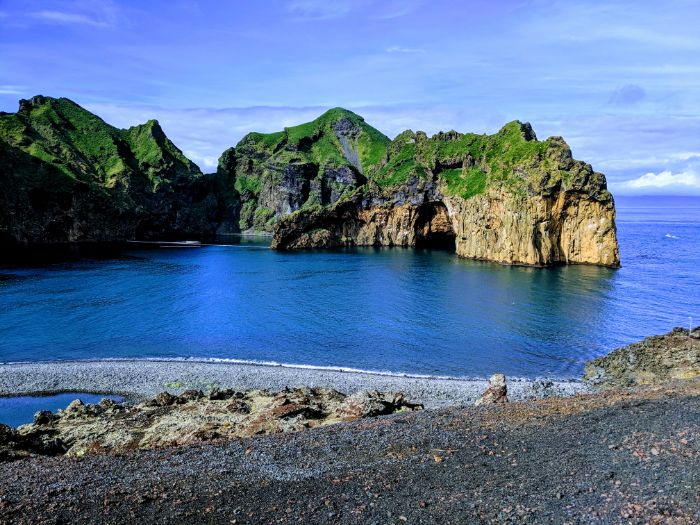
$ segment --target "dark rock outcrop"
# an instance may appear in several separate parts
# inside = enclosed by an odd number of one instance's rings
[[[605,388],[620,386],[626,387],[639,385],[658,384],[674,380],[690,380],[700,377],[700,326],[692,330],[676,328],[664,335],[647,337],[642,341],[615,350],[607,355],[588,362],[585,367],[584,380],[598,387]]]

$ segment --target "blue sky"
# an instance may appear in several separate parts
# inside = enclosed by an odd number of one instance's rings
[[[0,0],[0,111],[16,111],[18,99],[38,94],[69,97],[120,128],[157,117],[172,140],[206,171],[212,170],[220,153],[250,130],[271,131],[312,119],[330,106],[344,106],[361,114],[370,123],[392,137],[404,129],[493,132],[510,119],[530,121],[539,137],[563,135],[576,155],[607,175],[613,194],[700,194],[700,3],[696,1],[497,1],[347,0],[209,1],[64,1]]]

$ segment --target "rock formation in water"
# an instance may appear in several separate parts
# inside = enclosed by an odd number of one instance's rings
[[[594,171],[589,164],[574,160],[564,140],[556,136],[539,142],[529,124],[511,122],[494,135],[439,133],[430,138],[421,132],[405,131],[391,142],[383,159],[365,173],[367,182],[331,205],[303,208],[281,220],[276,228],[272,246],[279,249],[365,245],[453,247],[457,254],[470,258],[515,264],[546,265],[561,263],[587,263],[614,267],[619,265],[619,253],[616,235],[614,202],[603,175]]]
[[[171,238],[210,235],[235,220],[236,209],[231,180],[227,180],[228,174],[221,173],[205,176],[165,135],[158,122],[153,120],[126,130],[113,127],[68,99],[37,96],[29,100],[21,100],[18,113],[0,113],[0,240],[5,244],[44,244],[85,241],[121,241],[130,239]]]
[[[250,133],[222,154],[216,174],[205,175],[173,145],[155,120],[126,130],[116,129],[71,101],[38,96],[21,102],[17,114],[0,114],[0,243],[37,244],[77,241],[113,241],[213,236],[216,232],[274,232],[272,246],[280,250],[361,245],[446,247],[465,257],[513,264],[546,265],[562,263],[584,263],[619,266],[614,203],[603,176],[585,163],[573,159],[569,148],[559,136],[538,142],[530,125],[512,121],[494,135],[439,133],[430,138],[421,132],[404,131],[392,141],[355,114],[340,108],[331,109],[312,122],[268,134]]]

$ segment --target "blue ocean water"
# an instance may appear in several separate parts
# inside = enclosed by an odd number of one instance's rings
[[[365,248],[280,254],[269,249],[266,240],[243,239],[233,246],[210,246],[199,249],[133,251],[109,260],[88,259],[41,266],[0,268],[0,362],[20,361],[119,358],[212,358],[337,367],[416,374],[482,377],[497,371],[513,376],[571,378],[580,376],[585,361],[652,334],[661,333],[679,325],[700,324],[700,198],[618,198],[618,230],[623,267],[617,270],[587,266],[573,266],[544,269],[505,266],[463,260],[448,252],[392,248]]]
[[[118,402],[124,401],[122,397],[111,395],[101,395],[76,392],[71,392],[45,396],[30,396],[0,397],[0,423],[13,427],[32,422],[34,414],[40,410],[49,410],[55,413],[58,409],[65,409],[74,399],[79,399],[85,403],[97,403],[103,398],[108,398]]]

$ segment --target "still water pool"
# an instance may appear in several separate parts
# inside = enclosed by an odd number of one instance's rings
[[[59,409],[65,409],[74,399],[80,399],[84,404],[93,403],[97,403],[104,398],[108,398],[118,402],[123,401],[123,397],[111,395],[101,395],[78,392],[70,392],[52,395],[42,396],[28,396],[0,397],[0,423],[13,427],[32,422],[34,414],[38,411],[43,410],[49,410],[55,413]]]

